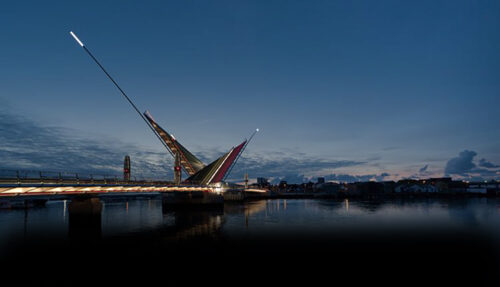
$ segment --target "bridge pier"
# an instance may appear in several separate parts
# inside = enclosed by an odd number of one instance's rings
[[[162,193],[162,201],[163,205],[178,205],[176,206],[187,205],[191,206],[194,205],[222,205],[224,202],[224,198],[222,195],[211,192],[201,191],[177,191],[173,192]]]
[[[99,198],[91,197],[76,197],[71,200],[68,207],[69,221],[69,238],[79,240],[100,239],[101,235],[101,221],[102,203]]]

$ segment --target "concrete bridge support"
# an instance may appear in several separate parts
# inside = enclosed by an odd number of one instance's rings
[[[199,191],[183,191],[181,192],[170,192],[162,194],[162,201],[163,205],[186,205],[190,206],[197,205],[223,205],[224,201],[224,197],[220,194],[215,193],[211,192]]]

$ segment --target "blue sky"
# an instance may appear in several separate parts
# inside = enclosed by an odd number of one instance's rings
[[[131,153],[138,170],[151,176],[171,177],[171,160],[161,145],[105,76],[69,35],[74,30],[142,110],[149,109],[159,123],[183,142],[185,146],[208,161],[239,142],[257,127],[261,129],[235,171],[235,177],[248,170],[251,177],[264,176],[294,180],[324,175],[333,180],[343,176],[380,179],[451,174],[455,176],[497,178],[500,161],[500,120],[498,116],[500,77],[500,3],[492,1],[234,1],[89,1],[74,3],[67,1],[13,1],[3,4],[0,13],[0,98],[2,117],[0,153],[4,159],[0,167],[107,171],[121,168],[122,154]],[[42,142],[28,133],[16,133],[18,125],[31,126],[47,134]],[[54,161],[56,151],[64,151],[67,156]],[[106,164],[96,151],[98,146],[106,155]]]

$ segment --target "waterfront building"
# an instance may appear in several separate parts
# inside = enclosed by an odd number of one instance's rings
[[[379,194],[383,194],[384,192],[384,186],[383,184],[379,182],[370,181],[368,182],[357,182],[349,184],[350,188],[349,191],[353,194],[368,195]]]
[[[382,183],[384,187],[384,193],[389,194],[394,192],[395,190],[396,182],[394,181],[383,181]]]
[[[314,185],[313,187],[313,191],[316,192],[332,194],[335,194],[340,192],[340,184],[333,182],[325,182],[323,183],[319,183]]]
[[[466,192],[468,187],[468,183],[467,182],[459,181],[451,181],[448,186],[449,191],[453,193],[464,193]]]
[[[421,185],[423,184],[412,184],[408,185],[402,184],[403,185],[399,185],[395,188],[395,192],[400,193],[421,193],[438,192],[438,190],[436,186],[429,184]]]
[[[257,180],[257,185],[262,186],[260,187],[265,186],[269,185],[267,178],[262,177],[258,177]]]
[[[281,182],[280,180],[279,186],[278,184],[280,190],[285,190],[286,192],[287,186],[287,181],[282,180]]]

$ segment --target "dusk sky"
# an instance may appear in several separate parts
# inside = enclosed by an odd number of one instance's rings
[[[241,178],[245,171],[252,178],[261,176],[298,182],[319,176],[338,181],[398,179],[408,177],[452,176],[459,178],[482,179],[500,178],[500,2],[496,1],[139,1],[10,1],[1,5],[0,14],[0,169],[64,170],[95,173],[120,172],[124,155],[131,154],[133,173],[147,177],[171,179],[173,159],[98,67],[71,37],[68,31],[74,31],[101,62],[141,110],[149,110],[159,124],[207,163],[248,137],[256,127],[261,129],[235,167],[232,178]]]

